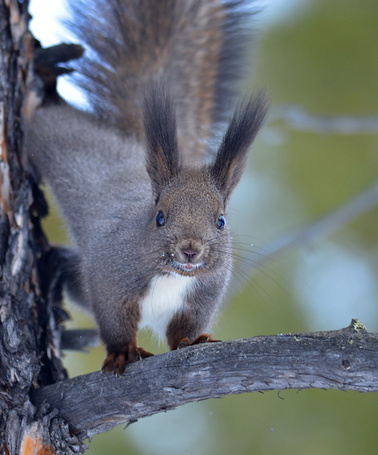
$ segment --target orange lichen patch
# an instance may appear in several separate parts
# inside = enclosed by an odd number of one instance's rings
[[[40,435],[39,428],[38,424],[33,424],[32,426],[26,429],[22,441],[20,455],[56,455],[56,451],[50,446],[43,443],[42,437]]]
[[[9,200],[10,184],[9,167],[7,153],[6,135],[5,118],[5,109],[4,105],[0,102],[0,208],[4,213],[8,212],[8,204]]]
[[[10,455],[9,452],[8,448],[6,446],[0,445],[0,453],[4,453],[6,455]]]
[[[44,445],[40,437],[33,437],[29,435],[25,437],[21,447],[21,455],[54,455],[56,454],[55,450],[51,448],[51,446]]]

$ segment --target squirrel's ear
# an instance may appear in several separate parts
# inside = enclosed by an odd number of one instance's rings
[[[151,180],[156,202],[158,200],[162,190],[168,183],[171,178],[179,172],[180,168],[177,140],[177,132],[175,111],[172,99],[170,95],[162,84],[153,83],[144,94],[143,110],[144,114],[144,125],[146,136],[147,149],[146,162],[146,168]]]
[[[232,192],[239,181],[245,168],[248,150],[262,125],[268,109],[268,105],[265,97],[264,92],[260,92],[241,103],[233,115],[214,162],[210,167],[210,172],[213,177],[218,188],[222,193],[227,203]]]

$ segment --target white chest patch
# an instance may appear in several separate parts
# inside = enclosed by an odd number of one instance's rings
[[[141,318],[139,322],[138,329],[149,327],[159,335],[164,337],[169,322],[175,313],[185,309],[186,296],[196,281],[196,277],[188,277],[175,274],[164,276],[155,276],[152,280],[147,294],[141,303]]]

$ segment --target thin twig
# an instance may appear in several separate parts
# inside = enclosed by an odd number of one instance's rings
[[[374,134],[378,132],[378,116],[374,115],[369,116],[365,115],[361,116],[329,115],[317,115],[309,113],[299,106],[277,106],[272,111],[270,117],[271,121],[283,120],[289,124],[291,128],[298,130],[309,131],[325,134],[341,134],[345,135],[366,134],[370,133]]]

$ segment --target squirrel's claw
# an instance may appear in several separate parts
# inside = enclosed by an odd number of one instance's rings
[[[142,348],[136,346],[135,343],[129,343],[128,347],[125,351],[119,352],[109,352],[103,363],[101,372],[105,373],[106,372],[112,373],[118,377],[122,376],[125,370],[126,365],[149,357],[153,356],[153,354],[147,351]]]
[[[215,339],[213,339],[211,335],[206,334],[202,334],[196,338],[191,344],[192,345],[211,342],[221,342],[221,340]]]
[[[203,343],[212,342],[221,342],[221,340],[215,339],[213,339],[211,335],[206,334],[202,334],[196,338],[193,342],[190,342],[189,338],[186,337],[180,340],[177,346],[177,349],[181,349],[185,347]]]

